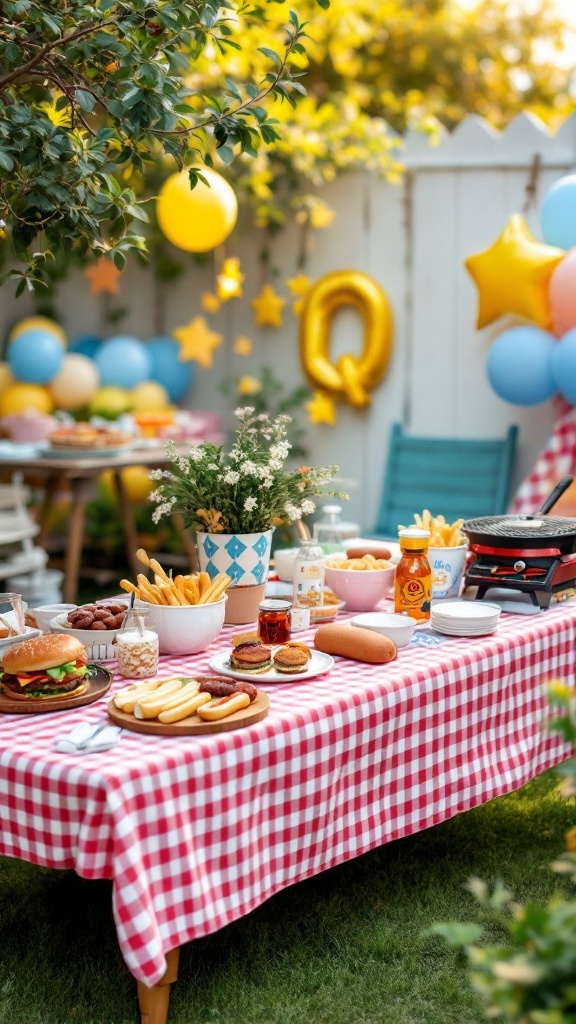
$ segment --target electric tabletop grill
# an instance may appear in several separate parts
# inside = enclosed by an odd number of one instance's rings
[[[466,569],[464,587],[477,586],[476,599],[482,599],[491,588],[502,588],[528,593],[533,604],[541,608],[548,608],[553,594],[575,588],[576,582],[576,519],[561,517],[550,518],[546,514],[572,482],[573,477],[564,477],[534,516],[519,516],[509,515],[484,517],[464,522],[462,529],[468,538],[470,552],[473,556]]]

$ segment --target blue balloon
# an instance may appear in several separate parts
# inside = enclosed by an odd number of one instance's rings
[[[10,345],[8,351],[8,362],[13,375],[16,381],[43,385],[49,383],[59,371],[62,365],[65,353],[62,344],[54,334],[41,328],[31,328],[18,335]]]
[[[151,378],[151,358],[145,345],[137,339],[127,336],[115,336],[104,341],[95,356],[94,361],[100,373],[100,380],[101,386],[112,385],[127,389],[131,389],[143,381]]]
[[[487,375],[492,388],[505,401],[522,406],[529,406],[539,404],[549,399],[558,389],[552,371],[552,355],[557,343],[553,335],[536,327],[530,326],[518,326],[505,331],[498,337],[489,350],[487,361]]]
[[[180,346],[172,339],[165,337],[151,338],[146,345],[151,358],[152,366],[151,379],[163,385],[168,393],[171,402],[177,402],[182,399],[194,381],[194,369],[190,361],[179,361]]]
[[[568,175],[555,182],[545,195],[542,204],[540,214],[541,229],[544,240],[547,244],[566,249],[576,246],[576,175]]]
[[[555,345],[552,354],[552,373],[556,383],[557,389],[569,403],[576,405],[576,328],[564,335]]]
[[[73,340],[69,345],[69,351],[84,355],[93,360],[102,343],[102,339],[94,335],[83,335]]]

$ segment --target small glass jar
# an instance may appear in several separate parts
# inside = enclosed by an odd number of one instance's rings
[[[117,635],[115,641],[116,655],[119,673],[124,677],[137,679],[150,677],[155,675],[158,667],[159,649],[159,639],[157,633],[145,627],[142,614],[135,611],[128,611],[124,627]]]
[[[291,627],[291,603],[280,599],[266,599],[259,604],[258,627],[258,634],[263,643],[271,645],[285,643],[290,639]]]

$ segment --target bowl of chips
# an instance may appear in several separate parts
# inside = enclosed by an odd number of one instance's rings
[[[325,569],[325,583],[337,597],[344,601],[347,609],[358,611],[372,611],[380,601],[387,597],[394,583],[396,567],[390,560],[376,558],[372,555],[365,555],[361,558],[327,558]]]

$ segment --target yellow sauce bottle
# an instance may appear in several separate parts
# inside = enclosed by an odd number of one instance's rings
[[[432,575],[431,568],[427,558],[427,552],[431,536],[430,531],[414,527],[399,530],[399,540],[402,556],[396,568],[395,581],[395,612],[406,613],[415,619],[421,621],[430,619]]]

